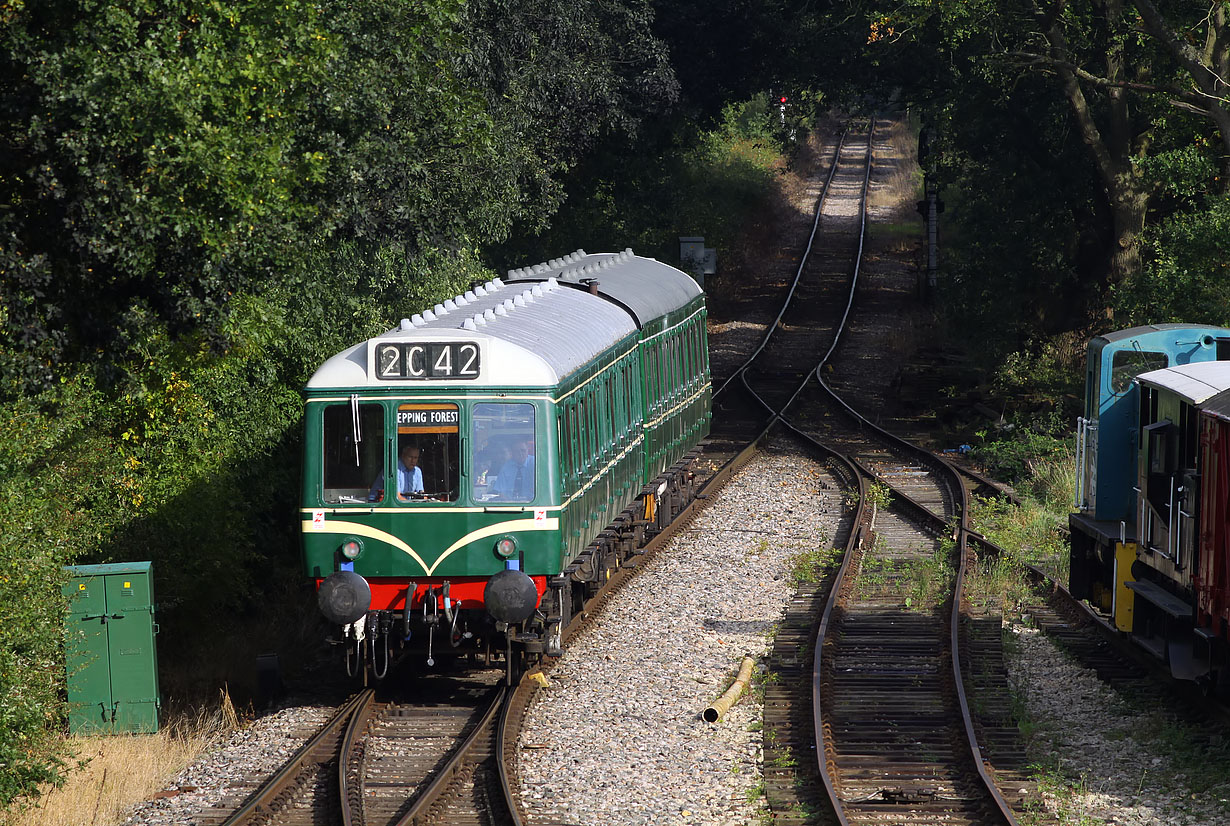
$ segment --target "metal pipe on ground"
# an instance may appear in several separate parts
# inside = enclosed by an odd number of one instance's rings
[[[742,694],[750,680],[754,664],[753,658],[745,656],[735,681],[725,693],[702,712],[702,717],[706,722],[713,723],[718,721],[723,716]]]

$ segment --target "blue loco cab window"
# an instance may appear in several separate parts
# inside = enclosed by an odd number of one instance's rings
[[[479,403],[472,408],[471,475],[473,486],[472,495],[476,501],[488,502],[531,503],[536,497],[535,464],[535,409],[530,403]]]

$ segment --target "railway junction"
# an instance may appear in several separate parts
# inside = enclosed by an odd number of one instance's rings
[[[307,796],[254,804],[260,769],[252,766],[230,788],[188,789],[137,809],[131,823],[436,823],[1068,823],[1077,807],[1117,823],[1212,823],[1216,812],[1144,794],[1149,773],[1167,771],[1160,757],[1137,763],[1095,735],[1125,730],[1114,718],[1126,702],[1089,671],[1057,654],[1039,626],[1079,651],[1082,620],[1040,600],[1008,626],[1012,657],[1002,651],[999,615],[967,604],[961,578],[997,551],[964,523],[970,491],[985,493],[989,481],[952,475],[930,450],[910,451],[880,429],[923,439],[922,420],[893,403],[902,393],[894,369],[921,348],[926,321],[913,300],[916,279],[907,252],[876,236],[875,226],[903,213],[893,173],[905,162],[890,119],[853,122],[830,140],[796,207],[807,220],[792,222],[782,246],[793,250],[711,325],[715,427],[697,466],[707,468],[714,483],[595,604],[561,656],[521,686],[502,713],[483,717],[498,689],[440,675],[419,685],[431,698],[415,703],[357,695],[352,716],[295,782]],[[1079,793],[1048,791],[1045,773],[1032,772],[1012,696],[1023,698],[1029,715],[1091,780]],[[433,738],[477,741],[469,762],[409,770],[405,757]],[[727,686],[745,655],[757,661],[753,690],[714,725],[699,712]],[[1103,664],[1102,677],[1119,682],[1145,679],[1134,666]],[[290,724],[302,736],[319,725],[323,711],[314,707]],[[447,729],[415,729],[425,707]],[[365,742],[357,756],[343,745],[353,737]]]

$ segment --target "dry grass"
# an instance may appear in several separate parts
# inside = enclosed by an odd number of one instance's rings
[[[239,721],[229,696],[223,691],[218,706],[172,722],[153,735],[71,736],[68,743],[82,766],[70,772],[64,785],[58,789],[49,789],[36,801],[27,803],[26,808],[0,814],[0,821],[7,826],[112,826],[123,821],[124,813],[134,804],[150,798],[217,739],[238,727]]]
[[[868,206],[874,208],[888,208],[907,216],[913,215],[915,201],[922,196],[922,173],[916,158],[917,133],[905,118],[897,118],[893,120],[888,142],[891,147],[887,160],[877,155],[877,165],[892,164],[886,176],[881,168],[877,173],[878,184],[872,187],[868,197]],[[915,224],[914,233],[918,231]]]

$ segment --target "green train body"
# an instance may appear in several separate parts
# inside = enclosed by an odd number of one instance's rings
[[[704,296],[692,278],[676,269],[626,251],[615,254],[576,253],[496,279],[401,323],[400,327],[344,351],[323,364],[306,387],[302,526],[304,573],[318,584],[321,610],[338,627],[352,674],[364,662],[378,677],[413,638],[430,651],[450,648],[557,653],[562,629],[585,594],[596,589],[642,540],[660,512],[678,503],[691,452],[708,433],[711,414]]]

